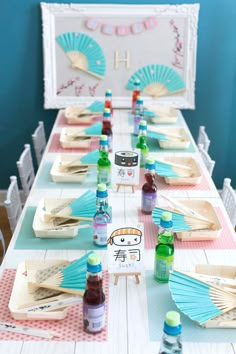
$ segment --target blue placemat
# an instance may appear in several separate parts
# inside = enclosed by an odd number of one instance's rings
[[[189,152],[196,152],[196,150],[193,145],[191,141],[190,140],[190,144],[189,148],[185,149],[161,149],[159,145],[157,139],[152,139],[154,138],[147,137],[147,143],[150,152]],[[131,134],[131,144],[132,148],[135,148],[138,141],[138,136],[136,136],[133,134]]]
[[[36,237],[33,230],[32,225],[36,209],[35,205],[27,208],[24,219],[22,224],[14,247],[15,249],[48,250],[95,250],[97,249],[106,250],[106,247],[97,247],[93,242],[93,230],[91,226],[91,228],[79,229],[78,234],[74,238],[62,239],[45,239]],[[111,216],[111,208],[109,208],[110,214]],[[85,222],[86,224],[89,222]]]
[[[36,182],[35,188],[42,189],[61,188],[59,189],[66,188],[77,188],[75,189],[82,188],[96,188],[97,184],[97,173],[96,166],[90,167],[83,183],[70,183],[58,182],[60,183],[54,182],[51,178],[50,173],[53,163],[52,161],[44,161],[40,173]]]
[[[162,336],[163,330],[163,321],[164,321],[166,312],[170,310],[175,310],[180,312],[173,301],[167,284],[160,284],[154,280],[152,271],[146,271],[146,283],[148,307],[149,334],[151,341],[160,341]],[[213,329],[200,327],[200,326],[183,314],[181,312],[181,320],[183,328],[182,332],[182,336],[183,342],[234,342],[235,340],[236,333],[235,329]]]
[[[172,126],[170,127],[179,126],[183,126],[184,124],[184,122],[180,115],[178,113],[177,121],[174,123],[154,123],[152,122],[150,117],[146,116],[145,115],[145,120],[147,120],[148,127],[149,126]],[[130,112],[128,112],[128,124],[131,126],[135,125],[134,124],[134,115]]]

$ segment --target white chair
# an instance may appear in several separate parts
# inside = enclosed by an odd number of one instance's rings
[[[9,187],[7,191],[6,199],[4,202],[11,230],[13,233],[17,223],[22,211],[22,207],[19,189],[18,187],[17,180],[16,176],[11,176],[10,178],[11,182]]]
[[[235,227],[236,223],[236,194],[232,186],[231,185],[231,179],[227,178],[225,178],[223,184],[223,188],[221,194],[221,198],[233,227]]]
[[[2,255],[2,260],[4,258],[6,250],[5,241],[4,237],[1,230],[0,231],[0,241],[2,245],[3,254]]]
[[[30,145],[29,144],[25,144],[25,148],[19,159],[16,164],[18,169],[20,179],[22,187],[24,193],[26,198],[28,197],[31,188],[34,181],[35,176],[32,158]]]
[[[198,146],[199,152],[208,171],[210,175],[211,177],[212,175],[215,164],[215,162],[216,161],[212,160],[207,151],[205,151],[202,144],[199,144]]]
[[[46,138],[45,133],[44,124],[42,121],[38,121],[38,126],[35,131],[32,135],[32,139],[35,152],[36,158],[38,165],[38,167],[40,163],[46,146]]]
[[[197,140],[197,145],[202,144],[203,146],[203,148],[207,153],[210,145],[210,139],[209,139],[207,134],[205,130],[205,126],[200,126],[199,128],[199,132]]]

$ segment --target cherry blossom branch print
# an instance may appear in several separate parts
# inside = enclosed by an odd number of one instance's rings
[[[59,95],[65,90],[68,88],[73,86],[76,82],[80,80],[80,77],[75,77],[74,79],[68,80],[66,84],[62,84],[58,90],[57,88],[57,95]]]
[[[80,96],[83,89],[85,85],[86,84],[82,84],[79,86],[75,86],[75,94],[76,96]]]
[[[93,86],[89,86],[89,91],[91,96],[94,97],[96,94],[96,89],[98,88],[99,84],[98,83]]]
[[[173,32],[175,36],[175,45],[173,50],[174,54],[174,61],[172,62],[173,66],[178,67],[176,68],[182,69],[183,67],[183,41],[181,40],[179,30],[173,19],[171,20],[170,21],[170,25],[172,28]]]

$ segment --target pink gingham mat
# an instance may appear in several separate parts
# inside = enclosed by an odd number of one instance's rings
[[[175,239],[174,245],[176,249],[236,249],[236,239],[233,235],[225,219],[222,211],[220,207],[214,207],[217,214],[222,227],[221,235],[215,240],[209,241],[194,241],[188,242]],[[138,209],[138,213],[139,221],[145,224],[144,225],[145,249],[154,249],[156,245],[157,234],[158,232],[158,227],[153,223],[151,215],[146,215],[141,212],[141,209]]]
[[[89,125],[93,124],[98,121],[100,121],[102,120],[102,116],[97,115],[93,117],[92,121],[88,123],[84,123],[82,119],[80,124],[80,122],[72,124],[68,124],[64,114],[62,111],[59,117],[58,121],[56,125],[58,127],[66,127],[70,126],[85,125]]]
[[[54,331],[60,335],[60,337],[53,337],[53,339],[47,339],[39,337],[20,334],[4,331],[0,331],[0,340],[11,341],[46,341],[50,340],[61,341],[83,341],[90,342],[94,341],[97,342],[106,341],[108,336],[108,331],[107,327],[108,319],[108,310],[106,312],[106,328],[102,332],[95,335],[93,334],[88,334],[83,331],[82,308],[82,304],[76,305],[69,308],[66,318],[62,320],[25,320],[17,321],[11,318],[8,306],[9,301],[16,273],[16,269],[4,269],[2,277],[0,281],[0,289],[1,293],[0,302],[0,322],[6,322],[38,329]],[[108,309],[109,277],[108,272],[104,271],[103,274],[103,287],[106,298],[106,309]]]
[[[184,191],[193,190],[210,190],[212,189],[207,180],[205,174],[201,170],[202,176],[201,182],[197,185],[193,186],[195,185],[170,185],[166,183],[165,184],[164,178],[156,175],[155,178],[155,183],[159,191],[160,190],[186,190]],[[144,183],[146,182],[144,177],[144,173],[145,169],[143,168],[141,169],[140,170],[140,182],[138,186],[137,187],[138,190],[141,190]]]
[[[91,150],[98,149],[99,147],[99,139],[92,139],[89,149],[73,148],[69,148],[65,149],[61,147],[59,139],[60,138],[60,134],[54,134],[52,137],[51,143],[50,143],[48,152],[65,153],[72,153],[85,152],[85,153]]]

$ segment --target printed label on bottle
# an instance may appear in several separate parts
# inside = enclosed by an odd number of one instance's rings
[[[94,242],[96,245],[103,246],[107,245],[107,224],[101,224],[94,222],[93,224],[94,234],[93,239],[94,237]]]
[[[113,136],[112,135],[108,135],[108,146],[110,152],[112,149]]]
[[[146,193],[142,192],[142,204],[141,209],[146,212],[152,212],[156,204],[157,194],[158,193]]]
[[[137,135],[138,135],[139,131],[139,126],[140,122],[142,119],[142,117],[138,115],[137,114],[134,118],[134,134]]]
[[[83,312],[84,330],[94,333],[101,331],[105,326],[105,302],[102,304],[93,306],[85,304],[84,304],[83,308]]]
[[[107,185],[109,185],[111,182],[111,178],[110,169],[104,168],[100,168],[99,170],[98,168],[98,173],[97,180],[98,178],[98,183],[103,183]]]
[[[173,270],[172,269],[174,258],[174,256],[163,257],[157,256],[156,255],[155,262],[155,277],[160,280],[168,280],[169,278],[169,271]]]
[[[147,155],[148,155],[148,152],[144,151],[141,150],[140,157],[140,167],[145,167]]]

